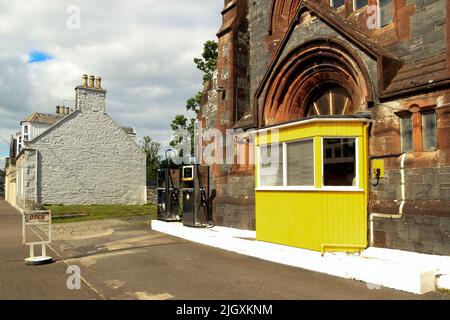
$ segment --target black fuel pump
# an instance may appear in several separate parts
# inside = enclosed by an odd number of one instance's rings
[[[158,219],[165,221],[180,221],[180,214],[179,191],[179,179],[180,173],[179,169],[164,168],[158,170],[157,178],[157,202],[158,200],[157,207]]]
[[[214,226],[214,223],[212,215],[212,202],[215,196],[215,190],[213,191],[214,197],[210,196],[210,175],[208,166],[193,165],[189,166],[182,167],[182,181],[183,189],[182,187],[183,201],[183,223],[185,226],[198,227],[210,227]]]

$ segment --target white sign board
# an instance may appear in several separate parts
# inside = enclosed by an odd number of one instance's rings
[[[30,210],[30,211],[25,210],[23,213],[23,244],[30,247],[30,258],[24,260],[27,264],[34,265],[49,263],[53,260],[46,255],[46,245],[51,243],[51,211]],[[42,246],[42,256],[35,256],[34,246]],[[33,238],[35,241],[27,241],[28,237]]]
[[[47,244],[51,243],[51,211],[43,211],[32,210],[28,211],[24,211],[23,216],[23,243],[26,245],[36,245]],[[31,242],[27,241],[27,233],[33,233],[32,237],[36,237],[40,240]],[[44,230],[46,226],[48,231],[44,233],[38,232],[31,227],[42,226]]]

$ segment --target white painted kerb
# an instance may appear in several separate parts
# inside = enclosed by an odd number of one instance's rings
[[[200,229],[185,227],[180,223],[170,223],[154,220],[151,229],[191,241],[233,252],[250,256],[273,262],[349,279],[359,280],[369,284],[381,286],[418,294],[424,294],[436,290],[436,284],[441,288],[450,288],[450,257],[445,257],[420,254],[395,250],[370,248],[361,255],[350,255],[342,253],[328,254],[324,257],[318,252],[303,249],[256,241],[256,233],[251,231],[220,227],[216,227],[212,229]]]

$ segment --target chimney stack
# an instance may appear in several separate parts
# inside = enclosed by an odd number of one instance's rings
[[[89,88],[94,88],[94,83],[95,77],[91,75],[89,78]]]
[[[96,89],[102,89],[102,85],[101,83],[102,79],[101,77],[97,77],[96,80]]]
[[[102,78],[91,75],[89,76],[83,73],[82,80],[82,84],[77,86],[75,89],[76,93],[75,102],[75,110],[79,110],[83,112],[105,112],[105,105],[106,91],[102,87]],[[65,114],[70,114],[71,111],[68,107],[67,110],[64,110]]]
[[[88,76],[87,74],[83,74],[82,79],[82,85],[83,87],[87,87],[88,85]]]
[[[58,104],[58,106],[56,106],[56,114],[59,115],[60,113],[61,108]]]

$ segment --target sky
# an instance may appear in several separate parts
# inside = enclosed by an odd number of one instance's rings
[[[82,74],[102,76],[102,85],[107,91],[106,110],[120,125],[135,127],[140,138],[146,134],[165,145],[170,139],[170,123],[176,114],[183,113],[190,116],[185,109],[185,101],[202,88],[202,73],[195,68],[193,58],[201,56],[204,41],[214,39],[220,27],[223,0],[172,0],[168,1],[152,0],[101,0],[97,1],[81,0],[0,0],[0,168],[4,167],[4,159],[8,154],[9,147],[6,142],[19,128],[21,119],[34,112],[53,113],[57,105],[73,106],[75,93],[74,88],[81,83]]]

